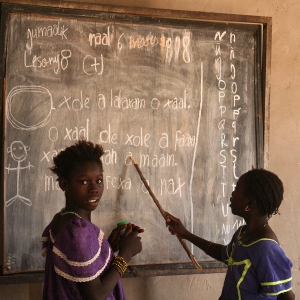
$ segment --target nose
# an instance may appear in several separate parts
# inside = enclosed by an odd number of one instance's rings
[[[232,202],[232,199],[234,195],[234,191],[231,193],[230,202]]]
[[[90,183],[89,188],[89,193],[94,194],[98,193],[98,189],[96,184],[94,183]]]

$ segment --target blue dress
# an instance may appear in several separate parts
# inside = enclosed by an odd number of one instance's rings
[[[286,257],[283,250],[275,240],[263,238],[248,245],[244,245],[238,241],[238,236],[241,234],[243,226],[241,226],[235,233],[230,243],[222,248],[222,258],[224,262],[228,267],[221,296],[218,300],[251,300],[255,299],[266,300],[275,300],[280,293],[286,292],[292,289],[292,276],[291,272],[292,264],[290,260]]]

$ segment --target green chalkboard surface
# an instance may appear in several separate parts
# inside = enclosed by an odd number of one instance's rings
[[[226,21],[226,14],[216,20],[197,17],[197,13],[109,7],[105,6],[86,8],[43,7],[17,4],[2,4],[2,71],[3,91],[2,108],[3,112],[2,155],[3,245],[3,273],[13,273],[43,270],[44,265],[39,238],[45,226],[64,205],[64,196],[50,170],[53,156],[82,137],[103,145],[106,151],[103,158],[105,191],[97,211],[93,212],[92,221],[108,235],[118,222],[126,220],[145,228],[142,253],[133,260],[132,264],[143,267],[169,265],[173,270],[191,262],[177,239],[170,235],[161,216],[129,158],[134,157],[162,207],[180,218],[192,232],[213,241],[225,244],[230,240],[232,234],[243,221],[230,213],[229,200],[238,177],[253,166],[263,166],[264,146],[264,126],[266,86],[266,63],[264,26],[259,18],[256,22],[235,22],[233,17]],[[205,265],[212,260],[202,252],[188,244],[196,259],[205,266],[212,267],[214,263]]]

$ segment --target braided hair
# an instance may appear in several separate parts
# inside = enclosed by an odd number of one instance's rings
[[[98,144],[93,144],[92,142],[88,141],[82,139],[73,145],[66,148],[60,152],[57,156],[53,158],[54,166],[49,169],[58,176],[58,181],[61,177],[69,180],[69,178],[73,169],[80,164],[87,162],[94,162],[98,163],[101,168],[103,169],[101,158],[104,153],[103,147]]]
[[[244,188],[245,196],[254,198],[255,199],[259,209],[259,212],[263,215],[267,214],[270,217],[278,213],[279,207],[283,199],[283,194],[284,190],[282,182],[277,175],[271,172],[264,169],[252,169],[244,174],[245,179]]]

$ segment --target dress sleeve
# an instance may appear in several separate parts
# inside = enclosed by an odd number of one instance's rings
[[[263,293],[274,296],[292,289],[292,272],[291,274],[292,265],[291,261],[287,258],[283,250],[274,240],[267,240],[261,240],[257,244],[254,251],[249,251],[249,255],[251,256],[251,261],[256,272],[262,289]]]
[[[68,222],[65,226],[55,237],[53,245],[53,259],[55,272],[66,279],[76,282],[83,282],[90,281],[101,275],[109,265],[113,257],[113,254],[111,248],[102,231],[96,226],[90,222],[83,219],[75,218]]]
[[[55,215],[51,222],[50,222],[44,230],[40,239],[40,240],[42,243],[42,256],[44,257],[48,256],[47,255],[48,250],[51,245],[51,241],[50,234],[53,221],[55,219],[57,215]]]

